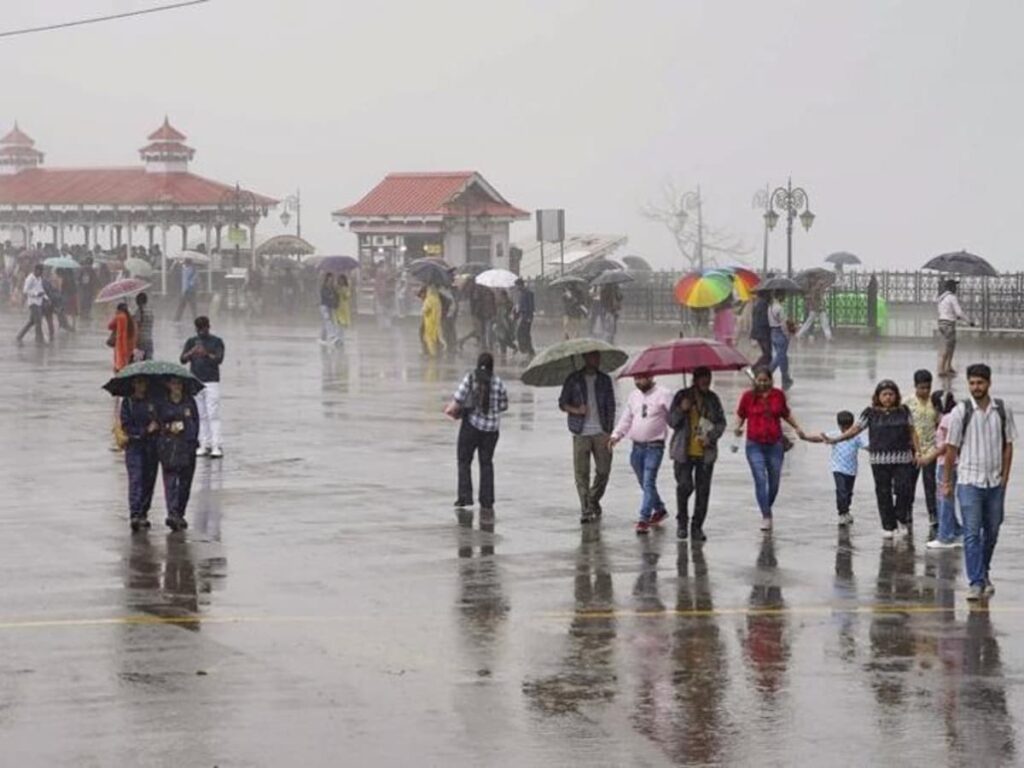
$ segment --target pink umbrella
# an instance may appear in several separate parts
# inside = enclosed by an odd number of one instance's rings
[[[713,371],[732,370],[741,370],[751,365],[744,355],[734,348],[716,341],[700,338],[687,338],[650,346],[644,350],[619,374],[619,378],[641,375],[653,376],[682,373],[692,373],[696,368],[705,367]]]
[[[101,303],[110,302],[129,297],[134,295],[151,287],[151,284],[143,280],[136,278],[127,278],[112,282],[101,289],[94,302]]]

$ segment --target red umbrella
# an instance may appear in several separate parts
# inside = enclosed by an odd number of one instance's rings
[[[713,371],[732,370],[741,370],[751,365],[744,355],[732,347],[715,341],[701,338],[687,338],[650,346],[644,350],[619,374],[619,378],[641,375],[655,376],[668,374],[691,373],[697,368],[706,367]]]
[[[151,284],[143,280],[135,278],[128,278],[112,282],[99,291],[95,299],[97,303],[111,302],[120,299],[129,297],[134,295],[149,288]]]

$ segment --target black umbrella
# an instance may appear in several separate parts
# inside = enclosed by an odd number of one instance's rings
[[[573,268],[571,271],[575,274],[581,275],[589,278],[609,270],[622,270],[623,266],[617,262],[602,258],[598,258]]]
[[[858,256],[851,253],[842,251],[833,253],[824,259],[825,262],[830,263],[839,268],[846,266],[859,265],[862,263]]]
[[[963,251],[942,254],[931,259],[922,268],[941,272],[974,277],[996,277],[999,273],[982,257]]]
[[[452,283],[451,267],[444,262],[436,259],[423,258],[413,261],[407,268],[408,272],[416,279],[423,283],[446,286]]]
[[[761,293],[777,292],[782,293],[803,293],[804,289],[792,279],[781,276],[769,278],[761,282],[755,289],[756,292]]]
[[[638,271],[653,271],[651,266],[644,258],[634,255],[623,256],[622,260],[628,269]]]
[[[566,287],[587,289],[587,281],[581,277],[573,275],[563,275],[550,282],[548,287],[555,288],[562,288]]]
[[[634,281],[634,277],[621,270],[606,270],[592,280],[591,284],[596,286],[622,284]]]

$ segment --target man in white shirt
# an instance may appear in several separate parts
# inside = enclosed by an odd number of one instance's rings
[[[958,284],[956,280],[948,279],[943,283],[943,290],[938,300],[937,306],[938,312],[939,354],[938,373],[939,377],[954,375],[955,371],[952,367],[952,360],[956,345],[956,325],[957,321],[965,322],[973,326],[974,324],[963,311],[956,294]]]
[[[41,345],[45,343],[42,330],[43,306],[46,294],[43,278],[43,264],[36,264],[32,273],[26,277],[23,287],[23,292],[30,314],[29,320],[16,337],[16,342],[19,346],[23,343],[23,339],[30,329],[35,328],[35,337],[37,345]]]
[[[790,375],[788,353],[790,341],[788,327],[788,319],[782,302],[784,297],[782,293],[776,293],[772,298],[768,311],[768,318],[771,336],[772,356],[770,370],[773,374],[777,369],[781,373],[783,389],[788,391],[794,383]]]
[[[990,398],[991,369],[985,364],[975,364],[968,367],[967,376],[971,397],[957,406],[951,413],[940,493],[949,498],[953,492],[951,480],[956,465],[956,491],[964,521],[964,544],[965,566],[969,583],[968,600],[975,601],[991,596],[995,591],[989,576],[991,562],[1004,514],[1005,492],[1012,464],[1013,447],[1017,434],[1012,412],[1002,400]]]

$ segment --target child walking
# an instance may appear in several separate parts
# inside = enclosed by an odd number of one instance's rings
[[[928,549],[949,549],[963,546],[962,526],[956,515],[956,501],[954,497],[939,493],[937,500],[938,531],[936,537],[926,543]],[[958,402],[951,392],[936,391],[932,395],[932,403],[940,418],[939,425],[936,431],[935,446],[931,455],[925,458],[935,460],[936,480],[942,482],[945,469],[944,457],[947,447],[947,441],[952,413]],[[949,482],[955,487],[957,476],[955,464]]]
[[[854,522],[850,512],[856,478],[858,471],[858,450],[868,449],[868,433],[861,433],[854,438],[843,442],[833,442],[831,447],[830,468],[834,478],[839,526],[849,526]],[[807,441],[814,443],[825,443],[837,439],[853,426],[855,419],[850,411],[839,411],[836,416],[838,429],[815,436],[807,435]]]

